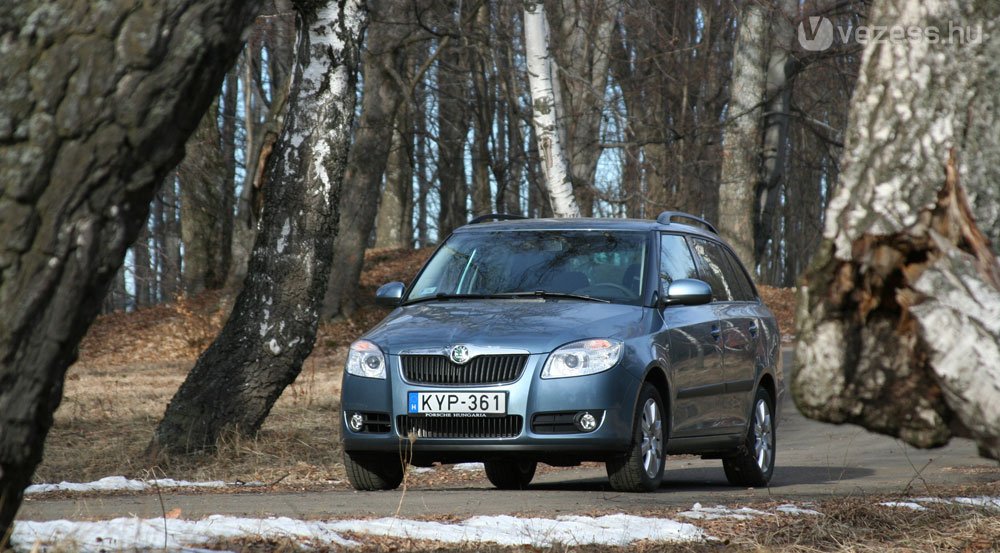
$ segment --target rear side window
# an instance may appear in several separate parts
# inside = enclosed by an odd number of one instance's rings
[[[755,301],[756,299],[753,286],[747,276],[746,272],[736,257],[729,250],[722,248],[723,253],[729,262],[730,271],[726,272],[728,276],[728,280],[734,284],[734,299],[737,301]]]
[[[678,279],[699,278],[694,259],[685,239],[681,235],[662,234],[661,238],[659,276],[661,284],[661,290],[665,291],[671,282]]]
[[[735,294],[734,283],[730,281],[730,275],[726,274],[730,272],[729,263],[721,247],[713,242],[698,238],[692,238],[692,244],[701,278],[711,286],[713,293],[713,300],[718,301],[733,301]]]

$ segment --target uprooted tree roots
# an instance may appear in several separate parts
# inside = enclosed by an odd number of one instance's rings
[[[921,212],[915,225],[890,235],[866,235],[854,241],[850,259],[837,258],[831,240],[826,241],[800,284],[798,360],[791,385],[794,400],[805,416],[829,422],[857,424],[874,431],[898,437],[917,447],[943,446],[953,435],[976,438],[982,455],[1000,460],[1000,268],[987,240],[977,227],[959,180],[953,151],[945,167],[945,181],[934,206]]]

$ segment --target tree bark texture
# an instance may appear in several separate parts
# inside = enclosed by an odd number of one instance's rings
[[[375,248],[405,248],[412,247],[413,186],[412,145],[407,142],[413,136],[408,109],[404,106],[400,106],[395,128],[392,133],[392,140],[385,171],[385,183],[377,215]]]
[[[170,403],[150,445],[150,452],[182,453],[213,446],[224,433],[255,434],[283,390],[298,376],[303,361],[313,349],[322,299],[330,269],[338,216],[338,204],[351,134],[354,109],[358,44],[366,16],[358,0],[339,0],[299,7],[307,32],[302,33],[295,66],[295,91],[291,99],[285,128],[268,165],[262,216],[246,279],[229,319],[216,339],[200,357]]]
[[[754,263],[762,263],[766,247],[774,235],[775,224],[779,218],[779,198],[786,168],[789,148],[788,132],[792,87],[790,82],[795,62],[790,54],[796,36],[793,24],[798,16],[799,0],[780,0],[772,11],[769,23],[770,44],[768,49],[765,82],[760,177],[756,185],[756,207],[754,215]]]
[[[537,139],[545,183],[553,213],[557,217],[579,217],[581,212],[573,192],[569,165],[560,128],[560,107],[555,89],[560,85],[556,79],[553,55],[550,46],[550,33],[543,2],[539,0],[524,0],[524,30],[528,77],[531,91],[533,123]]]
[[[985,38],[1000,29],[1000,5],[949,0],[896,0],[875,2],[870,19],[871,25],[980,29],[980,39],[932,43],[921,39],[900,44],[871,42],[865,49],[851,111],[840,180],[827,211],[824,241],[801,282],[799,305],[799,345],[791,391],[800,410],[809,417],[837,423],[852,422],[874,431],[896,436],[918,447],[940,446],[954,435],[974,437],[984,456],[1000,459],[1000,268],[978,218],[997,211],[996,202],[983,201],[973,210],[964,190],[982,200],[995,192],[1000,146],[994,127],[979,123],[993,118],[1000,107],[1000,41]]]
[[[187,143],[185,158],[177,168],[180,196],[180,217],[181,237],[184,249],[182,280],[185,293],[196,294],[206,289],[217,289],[225,283],[225,275],[219,274],[219,260],[222,255],[222,227],[226,166],[223,159],[222,143],[218,125],[218,103],[214,102]]]
[[[753,270],[755,265],[753,238],[755,190],[760,167],[759,156],[761,140],[761,104],[764,99],[766,79],[766,57],[768,38],[765,8],[755,1],[746,1],[740,13],[739,32],[734,48],[732,81],[719,190],[718,228],[742,262]]]
[[[580,2],[576,0],[561,0],[553,4],[555,9],[551,20],[559,22],[553,50],[558,64],[563,103],[559,115],[563,117],[566,141],[565,148],[573,187],[582,215],[592,216],[597,193],[596,182],[597,164],[603,150],[601,146],[601,131],[610,62],[610,54],[616,19],[622,0],[598,0],[591,2]]]
[[[442,52],[438,59],[437,75],[438,109],[437,118],[438,132],[437,147],[438,151],[437,180],[440,196],[438,219],[437,240],[441,243],[454,229],[468,223],[468,187],[464,152],[470,123],[468,104],[469,86],[468,54],[456,40],[443,44],[447,38],[440,41],[438,47]]]
[[[76,357],[77,345],[100,308],[101,301],[145,219],[155,190],[183,154],[183,146],[220,86],[226,70],[238,54],[243,30],[258,8],[258,2],[223,0],[196,2],[178,0],[169,2],[5,2],[0,5],[0,48],[3,52],[3,76],[0,80],[0,313],[0,519],[0,539],[5,536],[42,454],[44,441],[61,398],[65,371]]]
[[[403,51],[405,38],[415,31],[414,25],[400,23],[392,14],[393,3],[389,0],[376,0],[368,3],[371,19],[362,56],[363,87],[359,120],[351,147],[345,177],[346,186],[340,201],[340,216],[333,254],[338,269],[330,272],[322,313],[325,319],[351,315],[357,306],[355,295],[363,264],[365,250],[368,246],[377,213],[379,193],[391,149],[396,117],[403,95],[392,73],[406,74]]]

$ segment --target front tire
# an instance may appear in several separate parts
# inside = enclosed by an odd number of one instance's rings
[[[649,492],[658,489],[662,481],[665,462],[665,443],[663,402],[656,388],[645,382],[641,389],[634,417],[632,446],[624,457],[613,459],[606,462],[606,468],[611,486],[614,490],[622,492]]]
[[[490,482],[497,488],[503,490],[521,490],[525,489],[534,477],[537,467],[537,462],[527,461],[486,461],[484,464],[486,474]]]
[[[727,479],[731,485],[745,487],[760,487],[767,486],[773,474],[776,449],[776,440],[773,401],[769,392],[763,388],[759,388],[755,399],[749,427],[744,443],[733,457],[723,459],[723,465]]]
[[[361,491],[392,490],[397,488],[401,483],[403,478],[403,465],[400,460],[385,456],[355,454],[345,451],[343,455],[343,459],[348,479],[355,490]]]

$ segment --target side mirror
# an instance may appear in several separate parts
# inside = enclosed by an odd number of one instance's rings
[[[393,308],[398,306],[405,290],[405,285],[401,282],[391,282],[381,286],[376,292],[375,303],[380,306]]]
[[[703,281],[695,279],[679,279],[674,281],[670,284],[665,292],[665,298],[661,305],[667,306],[672,305],[685,305],[689,306],[702,305],[712,301],[712,291],[710,285]]]

